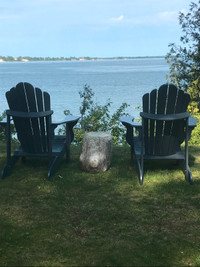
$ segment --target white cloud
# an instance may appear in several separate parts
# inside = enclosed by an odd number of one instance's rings
[[[110,21],[112,24],[118,23],[122,21],[124,18],[124,16],[122,15],[116,18],[111,18]]]
[[[124,24],[135,26],[146,26],[144,25],[153,26],[162,25],[177,24],[178,22],[179,11],[163,11],[163,12],[159,12],[154,14],[143,16],[136,16],[133,18],[128,18],[124,19]]]

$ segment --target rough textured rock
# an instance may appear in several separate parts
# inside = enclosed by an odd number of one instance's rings
[[[82,152],[80,156],[80,162],[81,168],[85,171],[92,173],[96,173],[104,171],[106,171],[109,167],[111,163],[112,143],[112,137],[110,134],[103,132],[90,132],[86,134],[85,133],[82,144]]]

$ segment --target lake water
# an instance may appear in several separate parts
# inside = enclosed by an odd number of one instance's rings
[[[143,58],[141,59],[114,60],[80,61],[34,62],[4,62],[0,63],[0,114],[8,107],[4,93],[21,81],[28,82],[41,89],[50,93],[51,97],[51,104],[54,111],[54,119],[56,120],[62,117],[64,109],[69,109],[73,115],[79,115],[79,109],[81,102],[78,92],[83,89],[85,84],[89,85],[95,93],[95,100],[100,104],[106,104],[108,98],[112,101],[111,110],[113,113],[124,101],[131,106],[126,110],[132,115],[137,116],[140,112],[133,107],[141,105],[142,97],[144,93],[149,92],[153,89],[158,87],[166,82],[166,77],[169,73],[169,67],[163,58]]]

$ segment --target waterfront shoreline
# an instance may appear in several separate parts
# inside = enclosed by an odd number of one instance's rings
[[[25,56],[21,57],[4,56],[0,56],[0,63],[3,62],[26,62],[45,61],[86,61],[107,60],[124,60],[143,59],[151,59],[155,58],[157,59],[161,58],[165,58],[165,56],[144,56],[126,57],[33,57]]]

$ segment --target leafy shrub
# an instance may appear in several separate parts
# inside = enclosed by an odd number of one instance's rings
[[[5,136],[5,132],[4,127],[0,125],[0,139],[4,141],[5,141],[6,137]],[[2,121],[6,116],[6,111],[4,111],[0,116],[0,121]]]
[[[76,142],[81,143],[83,137],[86,132],[95,131],[100,131],[109,132],[113,136],[113,140],[114,144],[121,144],[125,142],[125,130],[120,121],[120,116],[125,116],[129,114],[124,111],[129,106],[125,103],[121,103],[123,104],[117,109],[115,113],[111,114],[110,109],[112,102],[108,99],[105,105],[101,105],[97,102],[94,101],[95,94],[89,85],[85,85],[82,91],[79,91],[80,98],[82,99],[80,110],[81,117],[78,124],[74,131],[75,137]],[[69,114],[71,112],[68,110],[64,111],[65,115]]]
[[[189,87],[188,92],[189,93],[192,100],[188,107],[188,111],[190,112],[191,116],[197,119],[197,125],[193,131],[192,130],[191,138],[189,142],[190,144],[195,145],[200,144],[200,101],[199,103],[200,97],[200,80],[198,77],[198,79],[194,81],[191,87]]]
[[[11,120],[10,131],[11,129],[11,137],[13,142],[18,142],[16,138],[16,131],[13,123],[12,122]],[[0,140],[6,143],[6,141],[5,128],[4,127],[0,125]],[[6,118],[6,109],[0,116],[0,121],[1,121]]]

